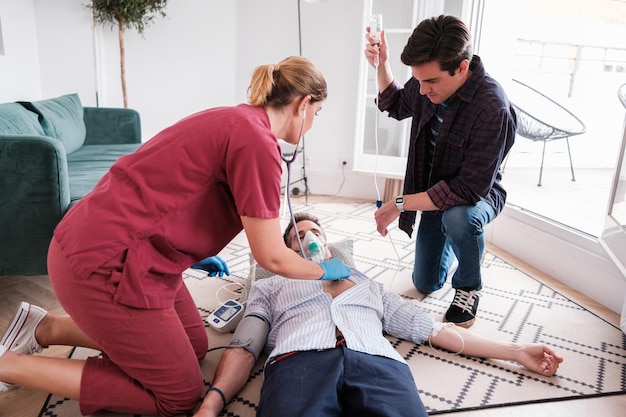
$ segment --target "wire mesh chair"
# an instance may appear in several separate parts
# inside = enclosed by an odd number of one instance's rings
[[[552,99],[535,89],[513,78],[510,88],[507,92],[518,117],[518,127],[517,134],[533,141],[543,141],[543,146],[539,176],[537,187],[541,186],[546,144],[548,142],[564,138],[566,141],[572,177],[573,182],[575,178],[569,141],[569,137],[585,133],[586,128],[584,123],[570,111]]]

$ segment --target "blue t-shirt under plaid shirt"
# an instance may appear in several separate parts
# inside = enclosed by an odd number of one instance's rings
[[[482,200],[491,205],[498,214],[505,205],[506,192],[500,183],[501,177],[500,166],[514,142],[517,123],[516,115],[502,87],[486,73],[480,58],[475,55],[470,64],[470,76],[454,95],[446,101],[447,107],[434,152],[431,170],[427,161],[430,123],[439,107],[419,92],[420,84],[415,78],[408,79],[403,88],[396,80],[378,95],[378,106],[381,111],[387,111],[390,117],[399,120],[412,117],[409,148],[403,194],[411,194],[426,191],[433,202],[441,211],[455,206],[474,204]],[[411,236],[417,212],[407,211],[400,215],[400,228]]]
[[[427,132],[428,136],[427,153],[426,162],[428,165],[427,169],[429,173],[432,165],[434,155],[434,151],[441,126],[442,125],[446,109],[447,109],[447,103],[443,102],[438,105],[436,113],[429,123],[430,127]]]

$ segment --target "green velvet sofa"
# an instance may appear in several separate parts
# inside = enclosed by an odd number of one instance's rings
[[[64,96],[33,102],[17,102],[0,104],[0,275],[35,275],[48,273],[46,263],[48,246],[55,227],[71,206],[92,190],[97,182],[118,158],[137,149],[141,143],[141,129],[139,113],[130,109],[83,107],[77,94],[69,94]]]

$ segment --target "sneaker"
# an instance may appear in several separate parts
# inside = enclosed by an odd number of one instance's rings
[[[475,290],[468,290],[456,289],[455,296],[449,308],[444,317],[444,321],[453,323],[464,328],[470,328],[474,323],[479,301],[479,293]]]
[[[18,386],[14,384],[11,384],[0,381],[0,392],[5,392],[18,388]],[[2,357],[7,350],[8,349],[4,346],[0,345],[0,357]]]
[[[37,306],[32,305],[26,302],[22,302],[17,312],[5,333],[0,341],[0,346],[17,353],[28,355],[41,352],[43,348],[37,341],[35,337],[35,329],[48,312]]]

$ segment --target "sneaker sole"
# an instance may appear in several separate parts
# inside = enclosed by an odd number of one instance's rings
[[[17,312],[7,330],[0,341],[0,345],[5,346],[9,350],[11,349],[16,340],[17,336],[23,327],[27,320],[29,313],[28,303],[22,302]]]
[[[465,322],[459,323],[451,322],[449,321],[444,317],[443,321],[445,322],[449,322],[454,324],[457,326],[462,327],[467,329],[471,327],[474,323],[476,319],[475,318]]]

